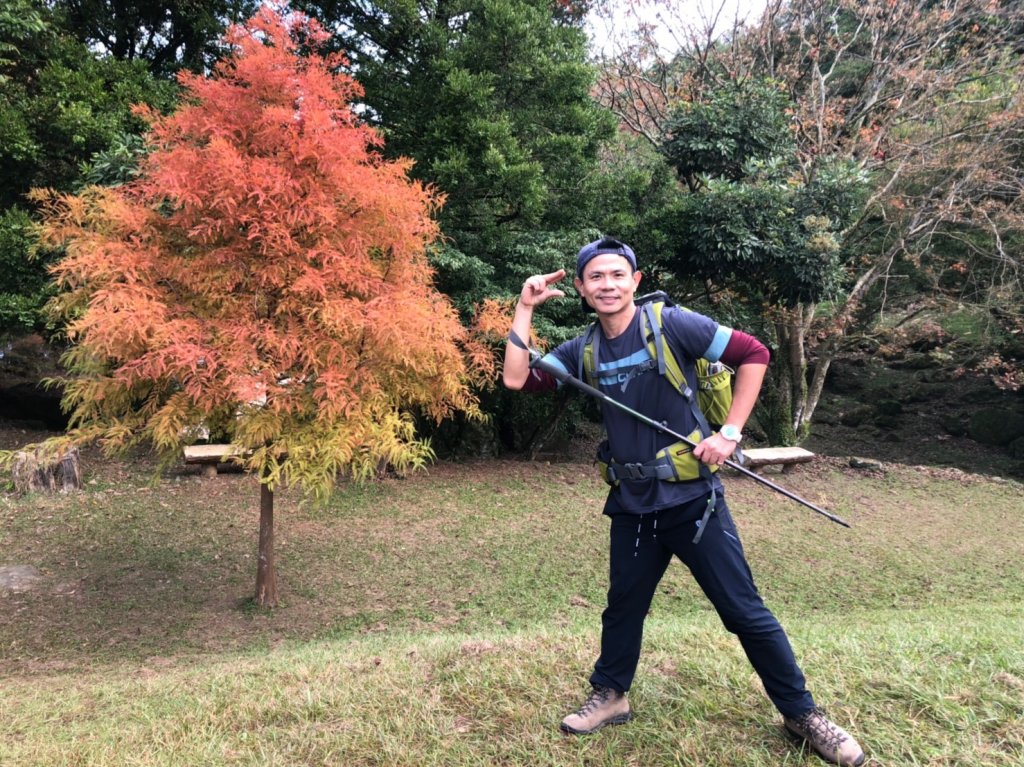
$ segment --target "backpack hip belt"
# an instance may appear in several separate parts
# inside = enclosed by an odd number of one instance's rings
[[[661,449],[654,458],[646,462],[620,463],[613,460],[609,454],[607,443],[602,444],[598,457],[599,468],[603,479],[610,485],[616,485],[623,480],[657,479],[663,481],[675,482],[695,480],[702,477],[709,479],[708,472],[718,471],[718,466],[706,466],[695,459],[692,455],[692,448],[684,442],[680,441]],[[698,442],[703,437],[699,428],[687,436],[693,441]]]

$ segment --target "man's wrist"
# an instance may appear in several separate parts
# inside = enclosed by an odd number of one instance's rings
[[[735,443],[738,444],[742,441],[742,433],[741,428],[733,424],[725,424],[719,429],[719,434],[726,439]]]
[[[535,308],[534,304],[525,303],[521,297],[517,303],[515,309],[517,312],[521,310],[532,314]]]

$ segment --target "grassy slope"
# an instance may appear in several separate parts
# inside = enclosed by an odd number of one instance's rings
[[[635,723],[586,739],[563,739],[553,725],[578,701],[595,654],[605,579],[605,522],[597,511],[603,491],[588,465],[500,463],[435,467],[428,476],[341,491],[327,509],[307,508],[288,492],[278,497],[279,553],[284,605],[269,614],[245,605],[253,581],[257,492],[252,480],[235,474],[205,483],[186,476],[147,486],[143,474],[94,462],[88,491],[75,497],[0,499],[0,564],[34,564],[47,576],[41,591],[0,597],[0,765],[349,765],[802,764],[815,762],[785,739],[734,639],[724,632],[679,565],[671,567],[654,604],[633,703],[640,715]],[[1021,487],[960,474],[901,468],[865,475],[826,459],[780,482],[851,521],[848,531],[738,478],[727,487],[761,590],[786,625],[818,700],[850,724],[879,765],[1024,765],[1024,571],[1024,520]]]

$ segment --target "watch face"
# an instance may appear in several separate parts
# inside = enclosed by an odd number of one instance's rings
[[[722,436],[731,441],[739,441],[741,437],[740,431],[735,426],[727,425],[721,428],[720,432]]]

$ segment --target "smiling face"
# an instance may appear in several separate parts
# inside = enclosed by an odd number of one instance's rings
[[[629,261],[623,256],[616,254],[602,254],[593,258],[585,265],[582,277],[574,280],[575,286],[581,295],[600,317],[609,317],[633,310],[633,297],[641,279],[641,273],[633,270]]]

